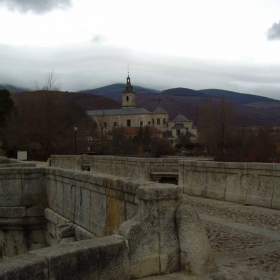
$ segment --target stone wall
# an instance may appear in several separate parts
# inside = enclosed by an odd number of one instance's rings
[[[128,157],[106,156],[91,156],[87,155],[77,156],[56,156],[51,156],[51,166],[53,167],[66,168],[80,170],[85,170],[90,169],[90,171],[94,171],[102,173],[124,177],[141,179],[146,180],[150,180],[151,172],[178,172],[178,158],[142,158]]]
[[[276,209],[280,209],[280,164],[252,163],[233,163],[211,162],[197,162],[179,161],[179,184],[183,189],[184,193],[192,195],[221,200]]]
[[[0,247],[2,247],[3,255],[6,256],[12,256],[23,253],[46,246],[45,233],[46,221],[44,217],[44,210],[46,206],[45,194],[44,169],[32,168],[15,168],[11,169],[1,168],[0,171]]]
[[[141,185],[150,184],[149,182],[135,181],[118,177],[91,172],[69,170],[54,168],[45,168],[46,180],[46,196],[48,208],[46,214],[48,220],[49,236],[50,244],[56,244],[59,242],[57,232],[57,227],[66,223],[73,223],[75,227],[80,226],[89,233],[85,236],[103,236],[117,233],[118,229],[122,222],[131,218],[135,215],[137,208],[138,200],[136,196],[136,190]],[[75,236],[76,240],[83,239],[78,232]]]
[[[0,262],[0,279],[11,280],[18,280],[22,279],[35,280],[62,279],[73,280],[81,279],[104,280],[117,280],[121,279],[125,280],[130,279],[130,269],[128,257],[128,249],[126,245],[125,239],[119,236],[109,236],[111,237],[98,238],[91,240],[86,240],[64,245],[46,248],[34,251],[12,258]]]

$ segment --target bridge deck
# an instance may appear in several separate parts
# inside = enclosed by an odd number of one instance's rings
[[[215,279],[219,280],[234,279],[255,279],[280,279],[280,211],[258,207],[248,206],[227,202],[189,196],[185,195],[184,200],[185,203],[193,206],[199,214],[208,234],[211,246],[214,252],[218,268],[217,273],[205,276],[203,279]],[[175,279],[179,280],[183,279],[190,280],[199,279],[194,276],[186,275],[182,272],[167,275],[142,278],[146,280],[170,280]]]

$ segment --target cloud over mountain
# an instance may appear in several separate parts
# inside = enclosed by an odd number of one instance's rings
[[[267,39],[270,40],[280,40],[280,20],[278,23],[274,23],[271,28],[269,28],[267,35]]]
[[[10,9],[19,11],[23,13],[30,12],[30,11],[34,13],[39,14],[45,13],[51,11],[55,9],[65,9],[70,7],[72,3],[72,0],[0,0],[0,4],[6,6]]]

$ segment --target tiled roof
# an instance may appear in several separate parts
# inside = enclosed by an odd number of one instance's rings
[[[100,116],[121,115],[135,115],[148,114],[152,114],[151,112],[144,108],[124,108],[122,109],[118,109],[100,110],[88,110],[87,113],[90,116]]]
[[[159,106],[159,107],[156,108],[153,112],[153,114],[167,114],[167,113],[163,108]]]
[[[175,117],[172,121],[175,122],[180,122],[189,121],[184,115],[180,114],[179,115]]]

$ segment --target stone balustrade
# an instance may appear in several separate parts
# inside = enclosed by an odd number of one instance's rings
[[[183,188],[183,192],[190,195],[234,202],[242,204],[258,206],[275,209],[280,209],[280,164],[260,163],[238,163],[234,162],[230,163],[222,162],[199,162],[179,161],[179,185]]]

